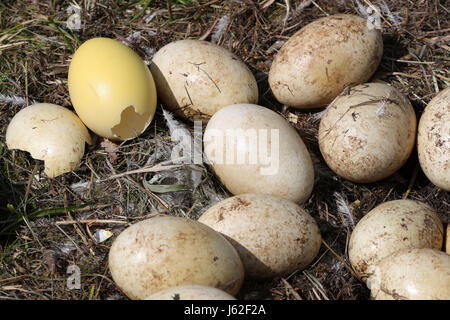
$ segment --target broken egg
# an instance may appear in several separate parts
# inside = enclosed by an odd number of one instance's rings
[[[91,138],[87,129],[80,119],[72,112],[64,107],[53,104],[43,103],[38,103],[22,109],[13,117],[7,129],[6,136],[6,143],[9,149],[17,149],[29,152],[34,159],[43,160],[45,165],[45,174],[50,177],[54,177],[73,170],[78,166],[85,150],[85,143],[92,144]]]
[[[107,38],[93,38],[83,43],[75,53],[69,66],[68,83],[70,98],[77,114],[87,127],[100,136],[113,140],[127,140],[139,136],[148,126],[152,120],[155,112],[157,98],[155,84],[150,71],[138,54],[119,41]]]

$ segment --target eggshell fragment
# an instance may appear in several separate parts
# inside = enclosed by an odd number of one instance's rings
[[[418,129],[417,146],[419,161],[422,169],[431,182],[440,188],[450,192],[450,86],[437,94],[429,103],[425,109],[420,119]]]
[[[271,66],[268,80],[272,91],[276,99],[280,102],[291,107],[300,108],[311,108],[320,107],[331,102],[346,86],[360,84],[369,80],[377,68],[381,60],[383,49],[383,44],[381,32],[374,28],[369,28],[367,20],[355,15],[345,14],[337,14],[315,20],[298,31],[284,44],[275,57]]]
[[[225,292],[219,289],[212,287],[200,285],[180,285],[182,286],[171,287],[157,292],[147,297],[145,300],[236,300],[236,298]]]
[[[285,276],[306,267],[317,256],[321,243],[321,235],[315,220],[303,209],[292,201],[275,196],[258,194],[241,194],[224,200],[216,204],[203,213],[198,221],[207,225],[224,235],[237,250],[244,265],[246,275],[252,278],[261,279],[279,276]]]
[[[372,298],[378,300],[450,300],[450,255],[440,251],[428,248],[414,249],[409,248],[397,251],[381,260],[373,276],[369,278],[368,285],[370,286]]]
[[[71,171],[77,168],[84,154],[85,148],[85,143],[92,144],[92,141],[89,132],[80,119],[71,111],[63,107],[53,104],[43,103],[39,103],[21,109],[12,119],[7,129],[6,136],[6,143],[9,149],[17,149],[29,152],[34,159],[43,160],[45,165],[45,174],[49,177],[55,177]]]
[[[303,203],[310,197],[314,184],[314,170],[309,152],[296,130],[281,116],[268,108],[251,104],[238,104],[225,107],[216,112],[208,123],[203,139],[206,156],[216,174],[229,191],[235,195],[246,193],[256,193],[276,195],[293,201],[297,203]]]
[[[75,110],[86,126],[100,136],[113,140],[125,140],[137,137],[146,129],[152,120],[155,112],[157,98],[155,85],[150,71],[138,54],[119,41],[107,38],[93,38],[83,43],[76,51],[69,66],[68,79],[68,87],[71,100]]]
[[[398,250],[405,248],[429,248],[440,250],[443,243],[443,225],[433,208],[423,203],[412,200],[396,200],[386,202],[374,208],[361,219],[357,224],[350,237],[348,253],[350,262],[355,271],[363,278],[365,278],[373,273],[374,268],[380,260]]]
[[[321,120],[319,128],[319,146],[324,159],[329,167],[340,176],[351,181],[359,183],[368,183],[381,180],[391,175],[403,166],[409,157],[414,147],[416,128],[416,118],[414,110],[410,102],[395,88],[381,83],[368,83],[356,86],[344,92],[331,103]]]
[[[221,235],[209,227],[199,222],[184,218],[168,216],[156,216],[136,223],[126,229],[116,238],[111,247],[109,255],[109,269],[113,279],[119,288],[131,299],[144,299],[154,293],[170,287],[188,284],[195,284],[216,287],[234,296],[239,290],[244,278],[243,266],[238,254],[231,244]]]
[[[165,106],[181,117],[192,121],[201,120],[206,123],[210,117],[221,108],[230,104],[245,103],[258,103],[258,88],[257,83],[251,71],[238,57],[226,49],[210,42],[198,40],[180,40],[168,44],[160,49],[154,56],[150,68],[154,77],[159,97]]]

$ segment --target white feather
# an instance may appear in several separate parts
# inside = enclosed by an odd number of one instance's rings
[[[361,4],[358,0],[355,0],[357,4],[358,8],[358,12],[360,16],[364,17],[366,19],[368,18],[368,14],[365,6]]]
[[[312,0],[304,0],[303,2],[297,5],[296,6],[295,10],[297,14],[302,12],[304,9],[312,4]]]
[[[382,9],[387,16],[388,14],[388,16],[393,23],[393,24],[395,27],[399,27],[401,23],[402,18],[401,18],[399,13],[397,12],[392,13],[387,4],[384,0],[381,0],[382,4]]]
[[[26,99],[22,97],[13,95],[14,96],[8,96],[2,95],[0,92],[0,104],[9,104],[17,106],[26,106]]]
[[[355,226],[355,224],[353,216],[351,213],[347,203],[343,196],[337,192],[336,193],[335,191],[334,196],[336,199],[336,203],[338,208],[338,212],[341,217],[342,222],[345,227],[350,227],[353,229]]]
[[[212,33],[211,39],[213,43],[218,43],[224,34],[230,22],[230,17],[229,15],[226,15],[222,16],[214,28],[213,32]]]

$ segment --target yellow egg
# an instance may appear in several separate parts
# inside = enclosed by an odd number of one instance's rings
[[[93,38],[82,44],[75,53],[69,66],[68,79],[68,85],[70,97],[75,110],[87,127],[100,136],[113,140],[125,140],[137,137],[146,129],[152,120],[155,112],[157,99],[156,90],[153,78],[148,68],[138,54],[120,42],[109,38]]]

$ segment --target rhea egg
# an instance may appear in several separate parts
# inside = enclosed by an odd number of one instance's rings
[[[426,107],[420,119],[418,128],[417,147],[420,166],[426,175],[432,183],[446,191],[450,191],[450,86],[435,96]]]
[[[155,112],[157,98],[155,84],[149,69],[137,53],[119,41],[108,38],[93,38],[83,43],[76,51],[69,66],[68,79],[68,87],[71,101],[76,112],[86,126],[98,135],[115,141],[127,140],[139,136],[148,126],[152,120]]]
[[[193,284],[214,287],[222,290],[231,295],[237,294],[243,282],[244,276],[243,266],[238,254],[232,245],[221,235],[208,226],[197,221],[185,218],[170,216],[157,216],[136,223],[123,230],[112,244],[109,254],[109,268],[113,279],[119,288],[131,299],[145,299],[152,294],[170,287]]]
[[[254,76],[251,71],[241,59],[225,48],[210,42],[198,40],[178,40],[164,46],[154,55],[150,68],[155,80],[158,96],[165,106],[181,117],[193,121],[200,120],[206,123],[212,115],[223,107],[233,104],[242,103],[258,103],[258,86]]]
[[[364,279],[372,274],[374,269],[380,260],[396,251],[406,248],[429,248],[440,250],[443,243],[443,225],[435,210],[427,204],[413,200],[394,200],[380,204],[365,215],[357,224],[350,237],[348,252],[350,262],[355,271]]]
[[[374,273],[368,280],[372,298],[376,300],[450,300],[450,255],[438,250],[427,248],[411,248],[399,250],[381,260]]]
[[[198,221],[204,223],[225,236],[238,252],[244,265],[245,272],[250,278],[259,279],[288,275],[294,272],[305,268],[317,256],[321,243],[321,235],[318,227],[314,219],[308,212],[292,201],[277,196],[260,194],[242,194],[221,201],[211,207],[201,215]]]
[[[335,14],[315,20],[302,28],[289,38],[276,55],[271,66],[268,80],[272,91],[276,99],[287,106],[304,109],[321,107],[331,102],[346,86],[360,84],[369,80],[376,70],[381,60],[383,49],[382,33],[369,25],[369,21],[356,15],[346,14]]]
[[[303,203],[308,199],[312,192],[314,184],[314,170],[310,154],[298,132],[279,114],[265,107],[252,104],[236,104],[222,108],[213,115],[207,125],[203,139],[206,157],[216,174],[228,190],[235,195],[246,193],[255,193],[270,194],[286,198],[298,203]]]
[[[394,87],[381,83],[366,83],[343,91],[328,107],[320,122],[318,139],[320,150],[328,166],[338,175],[348,180],[359,183],[368,183],[378,181],[388,177],[402,167],[409,157],[413,149],[416,135],[416,117],[413,107],[406,97]]]

